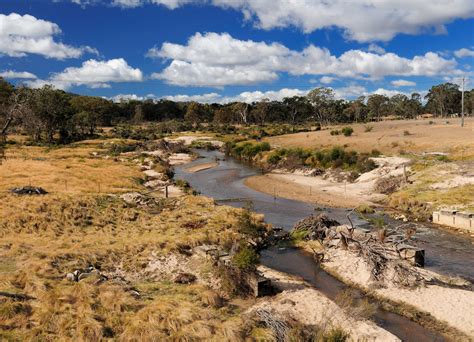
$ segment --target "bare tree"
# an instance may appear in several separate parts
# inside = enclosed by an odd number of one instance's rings
[[[244,125],[246,125],[248,124],[249,104],[241,102],[238,102],[233,105],[233,107],[234,111],[239,115]]]

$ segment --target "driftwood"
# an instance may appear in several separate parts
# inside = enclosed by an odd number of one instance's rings
[[[402,284],[413,284],[419,281],[421,276],[415,268],[402,264],[405,260],[416,266],[424,267],[424,251],[410,244],[413,236],[416,231],[416,225],[409,223],[394,227],[387,227],[371,231],[357,229],[350,218],[352,211],[347,214],[350,226],[340,225],[337,221],[329,219],[326,215],[312,215],[298,222],[293,229],[293,234],[300,233],[307,240],[318,240],[325,248],[338,248],[348,250],[363,258],[370,267],[373,280],[380,281],[385,279],[390,262],[398,266],[393,267],[395,274],[391,280]],[[324,261],[324,253],[313,250],[315,260],[319,262]]]

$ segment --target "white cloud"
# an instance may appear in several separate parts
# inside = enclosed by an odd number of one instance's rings
[[[402,94],[408,96],[410,96],[410,94],[396,90],[380,88],[379,88],[372,92],[372,94],[386,95],[384,96],[391,97],[398,94]]]
[[[170,9],[174,9],[187,4],[209,4],[223,8],[229,8],[241,11],[246,21],[252,21],[257,27],[267,30],[292,26],[299,28],[308,33],[320,29],[337,27],[341,29],[347,38],[361,42],[376,41],[389,41],[396,35],[400,33],[409,34],[417,34],[428,31],[437,34],[445,34],[447,30],[445,24],[461,18],[470,18],[474,16],[474,2],[470,0],[449,0],[444,1],[420,0],[350,0],[257,0],[110,0],[114,5],[126,8],[133,8],[149,3],[163,5]],[[89,0],[71,0],[77,3],[89,2]]]
[[[170,9],[175,9],[186,4],[196,2],[193,0],[151,0],[151,3],[156,4],[163,5],[169,8]]]
[[[385,49],[378,45],[377,44],[371,43],[368,48],[367,50],[370,52],[373,52],[379,54],[384,54],[386,53]]]
[[[337,78],[328,76],[323,76],[322,78],[321,76],[320,82],[323,84],[329,84],[334,82]]]
[[[356,85],[351,85],[344,87],[337,88],[333,88],[335,96],[338,99],[350,99],[356,97],[369,95],[365,87],[358,85],[354,84]]]
[[[414,86],[416,86],[416,84],[415,82],[401,79],[397,80],[391,81],[391,84],[396,87]]]
[[[91,88],[105,88],[110,87],[109,83],[114,82],[139,82],[143,80],[143,75],[140,69],[129,66],[125,60],[121,58],[104,61],[98,61],[93,59],[83,62],[81,67],[70,67],[59,73],[53,74],[51,78],[47,80],[38,80],[27,83],[32,87],[40,87],[46,84],[51,84],[60,89],[69,89],[71,86],[84,85]]]
[[[385,0],[381,1],[365,0],[334,0],[330,1],[322,0],[300,0],[296,1],[280,0],[212,0],[215,5],[241,10],[246,18],[254,18],[257,26],[263,29],[269,29],[292,26],[300,28],[307,33],[318,29],[336,27],[341,28],[347,38],[363,42],[377,40],[386,41],[391,40],[397,33],[416,34],[431,28],[436,33],[445,32],[444,25],[458,18],[469,18],[474,16],[474,3],[470,0],[433,1],[429,0]]]
[[[208,93],[200,95],[183,95],[185,94],[172,95],[161,97],[165,99],[177,102],[189,102],[193,101],[203,103],[218,103],[222,102],[222,97],[220,94],[216,93],[212,92],[214,93]]]
[[[154,47],[148,51],[147,56],[154,58],[163,58],[172,62],[161,72],[152,74],[152,78],[161,79],[170,84],[184,86],[199,86],[222,87],[228,85],[240,85],[261,83],[276,80],[279,74],[285,72],[294,75],[325,75],[325,81],[334,76],[345,77],[378,79],[388,76],[434,76],[450,74],[460,74],[460,71],[455,69],[457,62],[453,59],[446,59],[433,52],[429,52],[424,55],[412,57],[412,59],[401,57],[393,53],[377,54],[360,50],[349,50],[338,57],[331,54],[329,50],[311,45],[300,51],[291,50],[282,44],[239,40],[232,37],[228,34],[207,33],[203,35],[197,33],[188,40],[186,45],[175,44],[167,42],[163,44],[161,48]]]
[[[113,7],[114,6],[125,8],[133,8],[141,6],[143,3],[143,1],[139,0],[113,0],[112,3]]]
[[[311,89],[283,88],[275,91],[248,91],[233,95],[223,95],[215,92],[209,93],[190,95],[184,94],[170,95],[158,97],[150,94],[145,96],[141,96],[134,94],[120,94],[110,98],[115,102],[135,100],[155,99],[153,100],[165,99],[177,102],[187,102],[194,101],[202,103],[218,103],[223,104],[233,102],[242,102],[251,103],[260,101],[264,99],[268,99],[272,101],[282,101],[285,97],[300,96],[306,96]],[[353,84],[345,87],[332,88],[337,99],[343,99],[348,100],[356,98],[360,96],[368,96],[372,94],[382,94],[390,97],[397,94],[403,94],[410,97],[411,93],[401,92],[397,90],[389,89],[379,88],[374,91],[369,91],[363,86],[357,84]],[[416,91],[424,96],[427,92],[425,91]]]
[[[14,13],[8,15],[0,14],[0,55],[3,54],[13,57],[22,57],[28,54],[38,54],[50,58],[60,59],[73,58],[77,58],[81,56],[86,52],[97,53],[97,50],[89,47],[75,47],[58,42],[54,40],[54,36],[60,34],[61,30],[57,24],[48,21],[42,20],[30,15],[21,15]]]
[[[19,72],[11,70],[6,70],[1,72],[0,73],[0,77],[2,77],[8,79],[37,79],[37,76],[32,73],[28,72]]]
[[[284,88],[276,91],[269,91],[263,92],[259,91],[247,92],[243,92],[236,96],[230,97],[225,97],[222,102],[232,102],[237,101],[249,103],[260,101],[264,99],[268,99],[271,101],[280,101],[286,97],[301,96],[305,96],[309,90],[293,89]]]
[[[108,99],[116,103],[125,102],[132,101],[130,100],[142,101],[146,99],[147,99],[147,97],[141,96],[139,96],[135,94],[119,94],[115,96]]]
[[[461,58],[470,57],[474,57],[474,50],[466,48],[462,48],[460,49],[455,51],[454,54],[456,57]]]

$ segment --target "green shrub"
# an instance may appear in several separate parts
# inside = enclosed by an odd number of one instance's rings
[[[382,154],[381,153],[379,150],[375,149],[374,148],[371,152],[371,156],[374,157],[378,157]]]
[[[441,162],[450,162],[450,158],[449,160],[448,156],[444,155],[440,155],[436,157],[436,161],[437,160]]]
[[[347,137],[352,135],[354,131],[352,127],[348,126],[343,128],[342,128],[341,132]]]
[[[256,264],[257,264],[259,260],[259,256],[258,255],[253,248],[252,248],[248,246],[241,246],[240,250],[232,257],[232,261],[235,266],[242,270],[246,270],[254,268]]]

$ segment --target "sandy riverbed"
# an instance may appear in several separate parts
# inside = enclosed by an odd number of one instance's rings
[[[272,284],[276,285],[283,292],[271,298],[265,298],[250,309],[255,310],[261,308],[275,312],[286,318],[291,317],[304,324],[320,326],[324,328],[341,327],[349,333],[351,341],[400,341],[399,338],[368,320],[354,317],[342,309],[334,302],[329,299],[317,290],[310,287],[307,283],[300,279],[263,266],[259,266],[259,271],[266,277],[272,280]]]
[[[362,258],[350,252],[338,249],[331,249],[327,259],[329,260],[323,263],[324,268],[334,274],[335,273],[347,283],[353,283],[362,288],[373,291],[377,296],[410,305],[421,311],[428,312],[437,320],[443,321],[474,339],[474,292],[467,290],[443,287],[435,285],[422,286],[412,289],[399,287],[394,285],[383,288],[377,288],[371,278],[369,268]]]
[[[194,173],[212,168],[218,166],[218,163],[216,162],[208,162],[210,163],[205,163],[199,164],[186,168],[185,171],[190,173]]]
[[[255,190],[280,197],[318,204],[336,207],[354,207],[364,204],[374,204],[383,200],[387,196],[374,192],[374,187],[377,181],[381,178],[402,175],[404,171],[403,166],[407,164],[409,160],[405,158],[397,157],[382,157],[373,159],[379,167],[371,171],[363,174],[354,182],[338,182],[330,177],[314,176],[305,175],[298,171],[290,172],[275,171],[265,175],[251,177],[245,180],[245,184]]]

